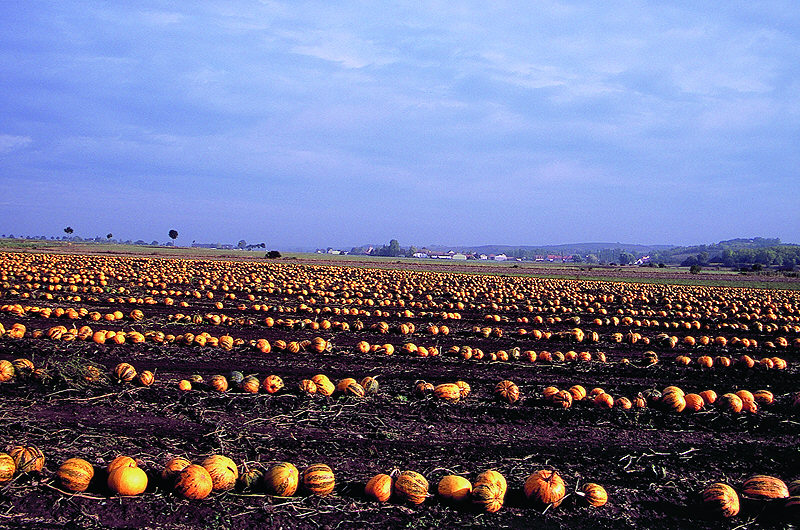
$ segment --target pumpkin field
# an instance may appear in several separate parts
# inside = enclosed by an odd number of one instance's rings
[[[0,527],[232,528],[495,527],[580,528],[769,528],[800,524],[800,294],[787,290],[541,278],[494,271],[484,273],[268,261],[0,252]]]

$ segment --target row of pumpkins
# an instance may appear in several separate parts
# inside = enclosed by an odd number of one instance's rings
[[[757,474],[750,477],[743,482],[739,492],[728,484],[720,482],[712,484],[704,489],[701,496],[703,505],[709,513],[725,518],[733,517],[739,514],[741,507],[741,498],[757,503],[770,502],[782,503],[784,519],[800,523],[800,480],[794,480],[788,484],[781,479],[773,476]]]
[[[262,490],[269,495],[290,497],[296,494],[300,485],[307,494],[327,496],[333,493],[336,483],[335,475],[328,465],[319,463],[308,466],[301,472],[290,462],[278,462],[264,471],[244,466],[241,473],[232,459],[216,453],[195,464],[183,457],[174,457],[167,461],[160,474],[160,478],[179,495],[189,499],[204,499],[213,492],[229,491],[238,486],[242,490]],[[471,503],[490,513],[496,512],[503,506],[507,490],[507,481],[502,474],[494,470],[488,470],[478,475],[473,483],[461,475],[447,475],[438,482],[437,491],[440,498],[453,503]],[[428,480],[419,472],[394,470],[391,474],[377,474],[367,481],[364,491],[366,498],[385,503],[392,497],[397,501],[420,505],[431,495]],[[114,495],[135,496],[146,492],[149,481],[147,474],[133,457],[122,455],[112,460],[105,469],[108,488]],[[556,470],[541,469],[532,473],[525,482],[523,489],[526,498],[535,506],[559,506],[566,496],[566,483]],[[15,446],[6,453],[0,453],[0,485],[10,481],[17,471],[23,473],[42,472],[45,457],[39,449],[33,446]],[[95,476],[95,466],[81,458],[70,458],[61,464],[56,474],[60,486],[68,492],[79,493],[87,491]],[[595,508],[606,504],[608,497],[606,490],[598,484],[586,483],[575,493]]]

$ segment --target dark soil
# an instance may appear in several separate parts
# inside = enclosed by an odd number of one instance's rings
[[[233,303],[218,311],[209,299],[189,300],[190,308],[162,305],[140,306],[147,318],[138,322],[74,322],[104,329],[228,334],[241,339],[300,340],[323,336],[335,345],[329,353],[258,352],[245,343],[228,352],[218,348],[153,343],[112,345],[27,338],[0,338],[0,359],[28,358],[57,375],[77,362],[88,362],[109,372],[121,360],[156,373],[156,384],[143,388],[121,383],[90,384],[58,378],[49,384],[18,378],[0,385],[0,445],[36,445],[48,458],[42,474],[20,475],[0,489],[0,528],[206,528],[385,527],[694,528],[772,527],[784,524],[772,506],[745,505],[740,515],[728,522],[707,517],[698,504],[699,491],[718,480],[737,487],[754,473],[772,474],[788,481],[800,478],[800,412],[791,404],[800,382],[797,350],[751,351],[755,358],[779,355],[789,362],[787,370],[680,367],[673,362],[677,354],[702,355],[696,350],[611,343],[610,333],[629,330],[592,325],[595,316],[575,311],[583,320],[582,329],[601,332],[600,343],[575,345],[562,338],[538,342],[513,335],[517,328],[563,331],[575,326],[564,321],[537,325],[514,322],[528,311],[479,308],[461,310],[462,320],[335,315],[338,321],[365,323],[364,331],[341,332],[264,326],[264,317],[305,318],[276,311],[278,306],[297,307],[297,299],[259,292],[259,301],[273,305],[270,313],[236,309]],[[158,480],[164,461],[175,455],[198,461],[213,453],[225,454],[242,466],[265,468],[277,461],[290,461],[300,469],[318,462],[332,466],[337,482],[334,496],[319,498],[301,492],[293,498],[269,497],[260,490],[214,494],[202,501],[183,500]],[[577,384],[632,398],[646,389],[677,385],[689,392],[770,389],[777,401],[753,414],[729,414],[712,408],[695,414],[670,413],[653,406],[638,411],[600,410],[583,401],[568,409],[554,409],[540,391],[549,384],[565,389]],[[504,507],[495,514],[480,513],[467,506],[450,506],[433,496],[420,506],[371,502],[363,496],[364,483],[374,474],[409,469],[423,473],[435,494],[437,482],[446,474],[462,474],[471,479],[489,468],[503,472],[510,486]],[[486,362],[447,356],[420,358],[401,353],[400,346],[409,340],[445,351],[451,345],[469,345],[489,352],[509,349],[606,352],[609,362]],[[599,509],[585,506],[571,493],[560,507],[544,509],[529,505],[521,491],[526,477],[540,468],[555,468],[564,478],[570,493],[583,482],[596,482],[608,489],[609,503]],[[180,392],[176,381],[194,375],[228,374],[232,370],[260,376],[281,375],[287,388],[277,395],[218,392],[202,387]],[[364,398],[307,396],[296,390],[300,380],[322,372],[332,378],[375,376],[381,384],[378,395]],[[120,453],[136,457],[152,479],[142,496],[123,498],[111,495],[105,485],[103,466]],[[60,463],[75,455],[91,461],[98,471],[94,482],[83,496],[61,492],[55,474]],[[41,299],[42,290],[5,287],[0,304],[34,304],[20,295],[29,291],[38,306],[81,306],[103,313],[121,309],[126,315],[135,307],[86,298],[79,303]],[[454,405],[412,395],[412,387],[419,378],[435,384],[463,380],[472,386],[472,395]],[[256,320],[254,325],[175,324],[168,315],[180,312],[191,314],[221,313]],[[707,318],[697,334],[770,340],[770,334],[718,327],[733,320]],[[18,316],[3,311],[0,320],[7,329],[15,322],[25,323],[29,331],[72,322],[29,314]],[[505,378],[517,382],[524,398],[513,406],[497,402],[493,395],[494,385]],[[491,313],[502,313],[510,321],[491,324],[505,330],[503,338],[482,338],[469,331]],[[417,332],[411,337],[369,331],[370,324],[380,321],[416,323]],[[398,351],[394,356],[352,353],[354,343],[393,343]],[[451,336],[431,336],[422,331],[428,322],[452,326]],[[657,351],[662,361],[646,367],[639,360],[644,349]],[[709,346],[703,353],[737,357],[745,351]],[[577,287],[600,295],[611,287],[588,282]],[[664,329],[640,328],[641,335],[653,337]],[[793,293],[778,293],[782,300],[798,303]],[[125,283],[134,297],[145,288]],[[725,297],[727,292],[706,287],[712,296]],[[689,333],[674,328],[668,332],[681,337]],[[671,295],[684,288],[664,287]],[[611,303],[608,310],[628,307]]]

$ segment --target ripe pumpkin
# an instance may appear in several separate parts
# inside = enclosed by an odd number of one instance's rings
[[[328,465],[322,464],[313,464],[305,469],[302,475],[304,487],[311,493],[318,496],[327,496],[333,492],[335,485],[335,477],[333,471]]]
[[[744,482],[741,490],[742,496],[757,500],[765,500],[785,498],[790,496],[788,488],[784,481],[776,477],[765,475],[753,475]]]
[[[423,398],[433,393],[434,389],[434,385],[423,380],[417,380],[414,384],[414,388],[413,392],[415,396],[419,398]]]
[[[552,470],[543,469],[535,472],[528,477],[524,485],[524,493],[527,499],[536,505],[544,506],[551,504],[556,507],[561,503],[566,494],[566,487],[564,481],[556,471]]]
[[[120,467],[115,469],[109,474],[107,482],[109,489],[118,495],[131,496],[139,495],[146,490],[148,483],[148,478],[146,473],[138,467]]]
[[[201,464],[209,473],[212,479],[213,487],[213,491],[226,491],[231,489],[235,486],[238,475],[238,469],[235,463],[229,458],[223,455],[218,454],[207,457]]]
[[[599,484],[589,482],[584,484],[581,489],[582,497],[585,502],[594,507],[600,507],[606,504],[608,500],[608,495],[606,490]]]
[[[128,363],[122,362],[117,365],[114,370],[113,373],[116,379],[121,382],[131,382],[136,377],[137,373],[134,367]]]
[[[14,458],[8,454],[4,453],[0,453],[0,486],[6,482],[10,481],[13,477],[16,472],[16,464]]]
[[[6,360],[0,360],[0,382],[6,382],[12,379],[15,374],[15,370],[13,365],[10,361]]]
[[[488,470],[479,474],[474,481],[474,485],[476,486],[483,483],[487,483],[496,486],[500,491],[501,495],[505,496],[507,489],[507,482],[504,476],[496,470]]]
[[[243,392],[253,394],[258,394],[261,384],[257,377],[253,376],[246,376],[239,385],[239,387]]]
[[[178,382],[178,386],[179,390],[184,391],[190,391],[192,388],[192,384],[189,380],[183,379]]]
[[[787,485],[790,496],[800,496],[800,478],[799,480],[795,480],[791,482]]]
[[[348,386],[352,383],[358,382],[353,378],[344,378],[337,382],[336,391],[340,393],[345,393]]]
[[[283,380],[279,376],[275,375],[268,375],[262,383],[262,386],[266,392],[270,394],[274,394],[281,390],[284,386]]]
[[[698,394],[693,393],[689,393],[684,396],[685,406],[684,411],[689,412],[697,412],[701,410],[704,406],[704,401],[702,397]]]
[[[737,413],[741,412],[743,407],[743,403],[740,397],[735,394],[731,393],[727,393],[722,395],[718,401],[719,406],[722,410]]]
[[[566,409],[571,407],[573,402],[572,394],[566,390],[560,390],[551,396],[551,401],[554,407],[558,408],[562,408]]]
[[[717,393],[713,390],[705,390],[698,393],[703,400],[705,404],[711,405],[715,402],[717,398]]]
[[[461,399],[468,397],[471,392],[471,388],[469,384],[464,381],[459,380],[454,383],[459,387],[460,391],[460,395]]]
[[[17,471],[22,473],[33,472],[41,472],[44,466],[45,458],[41,450],[34,446],[15,446],[7,453],[13,458]]]
[[[587,394],[586,390],[583,386],[579,385],[573,385],[569,390],[573,397],[573,401],[580,401],[586,398]]]
[[[208,470],[203,466],[196,464],[190,464],[181,470],[176,478],[174,487],[176,492],[180,495],[188,499],[204,499],[210,494],[213,489],[213,480]]]
[[[336,387],[334,385],[326,375],[322,374],[314,375],[311,380],[315,383],[316,387],[316,393],[320,394],[324,396],[329,396],[333,395]]]
[[[428,494],[429,484],[425,477],[418,473],[413,471],[402,471],[395,479],[393,491],[398,498],[403,501],[407,501],[413,504],[420,504],[424,501]]]
[[[368,481],[365,487],[365,495],[369,498],[381,502],[385,502],[389,500],[392,492],[393,482],[391,477],[386,474],[377,474]]]
[[[363,388],[360,384],[356,382],[352,382],[346,387],[345,392],[346,395],[351,396],[362,398],[365,396],[365,392]]]
[[[218,374],[212,376],[209,380],[208,384],[210,388],[219,392],[225,392],[228,390],[229,386],[227,379],[222,375]]]
[[[447,475],[440,480],[437,489],[439,496],[451,502],[463,502],[469,498],[473,488],[469,480],[463,477],[456,475]]]
[[[167,461],[161,474],[161,477],[164,481],[171,482],[177,479],[183,469],[189,466],[191,463],[188,459],[181,457],[174,457]]]
[[[733,517],[739,513],[740,507],[739,497],[735,490],[727,484],[721,483],[715,483],[703,490],[702,497],[702,501],[705,508],[712,514],[727,518]]]
[[[137,378],[137,383],[141,386],[151,386],[154,382],[154,375],[151,371],[145,370],[138,374]]]
[[[299,471],[294,465],[288,462],[281,462],[271,466],[264,475],[263,480],[267,493],[273,495],[284,497],[289,497],[295,494],[299,481]]]
[[[35,367],[32,361],[26,358],[19,358],[12,361],[13,368],[17,376],[24,379],[30,376],[34,372]]]
[[[774,397],[773,393],[767,390],[759,390],[753,393],[754,399],[758,404],[763,405],[768,405],[773,403]]]
[[[489,513],[494,513],[498,511],[502,508],[504,500],[504,496],[498,486],[488,482],[476,484],[472,491],[471,496],[472,503]]]
[[[57,477],[64,488],[70,491],[79,492],[86,491],[94,475],[94,467],[88,462],[80,458],[71,458],[62,463],[57,472]]]
[[[520,392],[518,386],[510,380],[502,380],[496,386],[494,392],[497,399],[506,403],[512,404],[518,401],[520,397]]]
[[[126,467],[138,467],[136,460],[131,457],[123,455],[115,457],[107,466],[107,471],[109,474],[115,470],[119,468]]]
[[[455,383],[445,383],[435,386],[433,392],[435,397],[450,403],[457,403],[460,399],[460,389]]]
[[[681,413],[686,407],[686,400],[683,394],[678,392],[672,391],[663,395],[660,401],[661,406],[664,410]]]
[[[609,409],[613,408],[614,404],[613,396],[604,392],[597,395],[596,396],[593,401],[595,406],[602,409]]]

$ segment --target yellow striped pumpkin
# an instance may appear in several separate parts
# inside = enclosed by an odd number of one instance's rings
[[[487,482],[476,484],[471,494],[472,503],[489,513],[497,512],[503,505],[504,497],[497,485]]]
[[[732,517],[738,514],[740,509],[740,504],[739,497],[735,490],[727,484],[721,483],[715,483],[703,490],[702,497],[703,504],[709,513],[726,518]]]
[[[318,496],[327,496],[333,492],[335,485],[335,477],[333,471],[328,465],[322,464],[313,464],[305,469],[302,477],[305,488],[311,493]]]
[[[295,494],[298,486],[299,478],[299,471],[294,465],[288,462],[280,462],[270,467],[265,474],[263,479],[266,490],[268,494],[284,497],[289,497]]]
[[[403,471],[395,478],[394,491],[399,499],[410,502],[414,504],[420,504],[424,501],[428,494],[429,484],[425,477],[418,473],[413,471]]]
[[[467,500],[471,495],[473,487],[469,480],[461,476],[455,475],[447,475],[440,480],[437,489],[439,496],[452,502],[461,502]]]
[[[136,377],[137,373],[134,367],[128,363],[123,362],[117,365],[114,370],[114,375],[118,381],[125,382],[130,382]]]
[[[63,463],[59,468],[57,472],[58,479],[64,488],[70,491],[79,492],[86,491],[94,475],[94,467],[86,460],[79,458],[70,458]]]
[[[16,465],[15,461],[11,455],[4,453],[0,453],[0,485],[4,484],[12,479],[16,471]]]
[[[757,500],[768,500],[789,497],[789,491],[785,482],[777,477],[765,475],[753,475],[745,481],[742,487],[742,495],[749,498]]]
[[[34,446],[14,446],[9,452],[15,463],[17,471],[25,473],[28,472],[41,472],[44,466],[45,458],[41,450]]]
[[[455,403],[459,401],[461,396],[460,389],[455,383],[445,383],[436,386],[433,392],[436,398],[452,403]]]
[[[214,491],[226,491],[232,489],[235,485],[238,475],[238,469],[235,463],[229,458],[223,455],[218,454],[207,457],[201,464],[209,473],[211,477]]]

